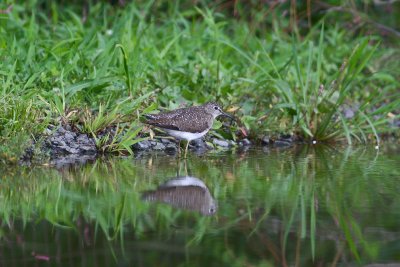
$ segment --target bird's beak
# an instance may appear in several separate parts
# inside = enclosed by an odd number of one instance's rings
[[[232,120],[235,120],[235,118],[231,115],[227,113],[223,112],[221,112],[222,114],[220,115],[228,117]]]

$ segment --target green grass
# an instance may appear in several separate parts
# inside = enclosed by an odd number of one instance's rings
[[[377,35],[364,36],[368,28],[349,34],[344,22],[334,22],[338,15],[330,15],[316,19],[311,28],[296,25],[292,28],[287,27],[290,18],[276,17],[286,5],[279,7],[267,14],[265,10],[250,9],[253,19],[247,19],[246,8],[238,3],[238,17],[232,16],[227,11],[211,5],[194,7],[184,2],[180,5],[149,1],[137,4],[132,3],[122,8],[102,3],[89,5],[87,16],[83,16],[82,6],[74,4],[43,3],[33,1],[22,4],[14,3],[10,13],[0,13],[0,139],[7,147],[15,133],[23,132],[32,138],[40,136],[47,124],[71,123],[98,139],[99,148],[105,151],[129,151],[129,142],[119,146],[120,139],[135,138],[141,126],[139,119],[140,115],[160,107],[174,109],[181,103],[196,104],[211,100],[218,100],[226,107],[240,107],[235,113],[242,122],[224,131],[218,130],[224,137],[235,139],[238,127],[245,126],[253,139],[265,134],[296,133],[306,140],[331,141],[345,140],[348,144],[373,141],[379,143],[380,135],[398,130],[389,126],[389,121],[398,118],[400,103],[398,65],[400,52],[398,45],[392,45]],[[98,133],[108,127],[119,127],[121,135],[99,140]],[[360,106],[354,117],[347,120],[343,115],[343,108]],[[0,9],[6,9],[3,3]]]

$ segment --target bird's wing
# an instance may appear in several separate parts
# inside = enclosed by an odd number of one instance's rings
[[[168,112],[157,114],[152,115],[147,117],[148,119],[146,123],[157,127],[165,129],[182,131],[191,132],[203,132],[197,129],[206,129],[210,128],[212,124],[207,121],[202,119],[201,115],[197,113],[190,112],[186,109],[180,109],[173,112]]]
[[[161,128],[175,130],[179,130],[179,126],[178,128],[173,122],[176,117],[183,112],[183,109],[179,109],[172,112],[167,112],[156,114],[145,114],[144,117],[148,120],[144,123],[148,124]]]

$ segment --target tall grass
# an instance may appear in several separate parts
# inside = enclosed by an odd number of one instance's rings
[[[262,11],[258,14],[262,20],[249,22],[203,6],[194,7],[184,4],[162,4],[150,1],[146,3],[131,3],[122,8],[114,7],[104,3],[88,5],[87,15],[82,15],[82,6],[73,4],[66,5],[55,2],[50,5],[37,2],[15,3],[10,11],[1,14],[1,23],[0,81],[2,108],[0,115],[0,138],[7,139],[23,128],[33,135],[40,134],[47,124],[59,124],[60,120],[69,123],[73,118],[71,111],[89,111],[90,122],[80,123],[80,127],[87,132],[96,131],[94,123],[103,122],[102,128],[123,122],[131,125],[147,106],[153,107],[154,102],[165,108],[176,108],[183,102],[195,104],[214,99],[235,110],[243,125],[248,128],[253,137],[267,133],[295,132],[310,140],[330,140],[345,139],[349,143],[378,139],[381,133],[393,131],[386,121],[398,118],[399,99],[397,75],[387,66],[392,59],[384,60],[383,45],[377,46],[381,38],[374,36],[367,38],[348,34],[339,24],[322,27],[320,21],[301,36],[302,31],[292,33],[282,26],[287,20],[283,18],[273,20]],[[352,119],[343,117],[343,107],[359,106]],[[229,137],[234,138],[238,126],[232,126]],[[399,47],[393,47],[391,51],[395,56]]]

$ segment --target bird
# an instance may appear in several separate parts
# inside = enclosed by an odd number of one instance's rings
[[[233,116],[223,111],[220,105],[215,102],[208,102],[202,105],[176,109],[171,111],[163,112],[156,114],[146,114],[144,115],[146,119],[145,123],[156,127],[164,131],[169,135],[179,140],[185,140],[187,141],[185,149],[184,156],[186,158],[189,142],[202,137],[211,129],[214,120],[219,116],[225,116],[234,120]]]
[[[165,183],[159,186],[156,190],[146,191],[142,193],[142,200],[149,202],[158,202],[165,203],[177,208],[195,211],[199,212],[203,215],[211,216],[215,214],[217,210],[217,204],[215,200],[212,196],[208,188],[203,181],[198,178],[191,176],[182,176],[180,177],[172,178]]]

